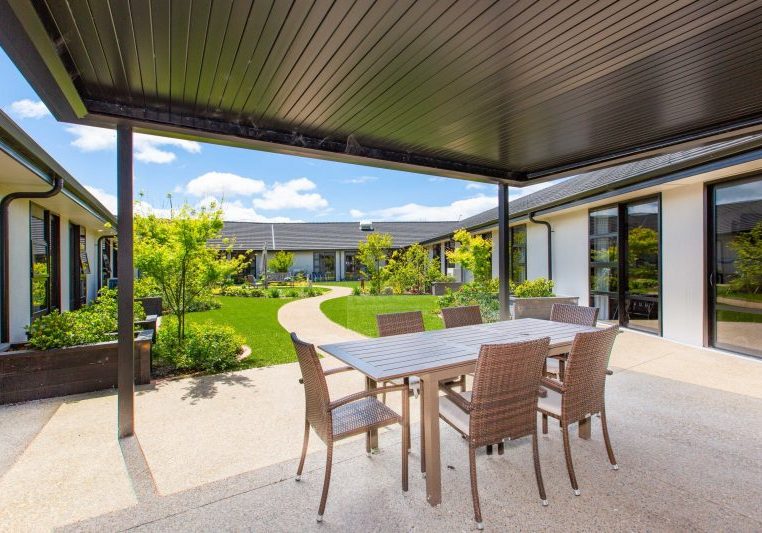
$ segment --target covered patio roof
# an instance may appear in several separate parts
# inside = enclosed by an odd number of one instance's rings
[[[0,0],[0,42],[59,120],[104,126],[127,124],[140,131],[191,137],[239,146],[457,177],[521,185],[762,130],[762,32],[762,5],[754,0],[683,1],[665,0],[550,2],[520,1],[334,1],[238,0],[234,1],[132,0],[124,2]]]

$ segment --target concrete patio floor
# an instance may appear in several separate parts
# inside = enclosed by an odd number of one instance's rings
[[[227,374],[169,381],[140,389],[137,398],[137,438],[118,443],[115,437],[116,397],[113,391],[0,407],[0,531],[73,530],[96,531],[127,530],[322,530],[326,531],[473,530],[466,444],[453,430],[442,424],[443,504],[435,509],[426,504],[424,480],[420,477],[417,430],[414,434],[409,493],[400,492],[399,430],[395,428],[380,433],[381,453],[366,458],[362,438],[341,442],[336,448],[332,483],[324,523],[315,523],[324,467],[324,446],[313,434],[303,481],[294,482],[303,422],[303,393],[296,363]],[[543,509],[537,497],[528,440],[507,446],[504,456],[478,456],[479,485],[487,530],[693,530],[762,531],[762,364],[756,361],[672,343],[650,336],[627,332],[617,339],[607,391],[610,430],[621,470],[610,471],[596,418],[591,441],[572,438],[572,449],[582,494],[576,498],[569,486],[558,427],[551,423],[550,434],[540,440],[542,467],[550,505]],[[329,377],[333,397],[362,388],[362,379],[353,373]]]

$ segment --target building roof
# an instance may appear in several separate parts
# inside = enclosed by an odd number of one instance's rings
[[[64,180],[63,190],[78,201],[82,206],[89,210],[100,219],[115,226],[117,222],[116,216],[112,213],[40,146],[17,124],[6,114],[0,110],[0,149],[27,166],[34,169],[41,179],[52,183],[56,175]]]
[[[728,165],[733,164],[732,156],[759,150],[762,146],[762,135],[754,135],[739,139],[717,143],[672,154],[668,154],[568,178],[557,184],[512,200],[509,205],[510,219],[525,217],[530,213],[594,196],[603,192],[619,189],[625,186],[636,184],[647,186],[650,180],[682,170],[725,159]],[[498,209],[495,207],[462,220],[456,224],[457,228],[465,228],[471,231],[495,225],[498,220]],[[450,231],[426,240],[429,242],[449,237]]]
[[[353,222],[268,223],[250,222],[233,222],[224,223],[222,238],[235,239],[235,248],[239,250],[261,250],[265,242],[269,250],[307,251],[312,250],[356,250],[359,242],[365,240],[370,233],[389,233],[392,237],[395,248],[407,246],[422,241],[431,236],[452,230],[457,223],[453,221],[435,222],[373,222],[373,231],[361,231],[359,223]],[[222,240],[216,239],[211,243],[220,245]]]
[[[727,0],[715,3],[666,0],[637,0],[626,2],[413,2],[301,1],[248,0],[211,2],[122,0],[117,2],[63,2],[59,0],[0,0],[0,43],[58,119],[92,125],[130,125],[144,132],[162,132],[266,150],[514,184],[578,173],[706,143],[762,131],[762,7],[757,0]]]

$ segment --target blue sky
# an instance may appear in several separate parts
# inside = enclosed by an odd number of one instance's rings
[[[135,136],[135,189],[141,196],[145,208],[161,213],[169,206],[168,193],[176,206],[184,202],[194,205],[202,205],[214,199],[223,204],[226,220],[277,221],[419,220],[460,220],[496,205],[495,186],[439,177],[324,161],[159,137]],[[16,121],[47,151],[108,207],[115,210],[115,133],[110,131],[57,122],[4,52],[0,48],[0,107]],[[512,189],[512,198],[525,193],[529,190]]]

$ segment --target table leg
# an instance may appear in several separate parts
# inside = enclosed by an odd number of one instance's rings
[[[378,430],[374,429],[366,433],[366,453],[378,453]],[[366,377],[366,390],[376,389],[377,385],[376,381]]]
[[[424,421],[423,425],[425,442],[425,461],[427,502],[434,507],[441,503],[441,477],[440,454],[439,415],[439,399],[438,380],[428,376],[420,375],[423,394],[423,415]]]
[[[591,439],[591,419],[592,418],[588,417],[579,421],[578,430],[578,434],[579,438],[587,440]]]

